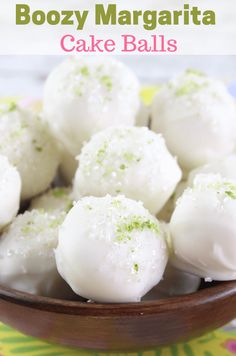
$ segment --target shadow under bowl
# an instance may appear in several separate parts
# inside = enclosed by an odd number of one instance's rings
[[[164,299],[137,303],[115,304],[104,304],[62,300],[36,296],[0,286],[0,317],[1,321],[26,334],[55,343],[75,347],[93,350],[110,351],[124,351],[144,350],[188,340],[213,330],[227,323],[236,316],[236,281],[230,281],[213,284],[192,294]]]

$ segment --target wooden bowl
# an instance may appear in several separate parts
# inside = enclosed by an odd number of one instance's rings
[[[35,296],[0,286],[0,320],[26,334],[56,343],[74,347],[107,351],[117,351],[142,350],[170,344],[196,337],[219,327],[228,322],[236,316],[236,281],[224,282],[208,287],[190,295],[146,302],[121,304],[101,304],[61,300]]]

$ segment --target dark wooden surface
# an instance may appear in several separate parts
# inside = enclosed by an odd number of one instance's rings
[[[0,286],[0,317],[1,321],[29,335],[60,344],[82,348],[111,351],[132,350],[137,350],[153,348],[158,346],[167,345],[192,338],[219,327],[236,317],[236,281],[231,282],[224,282],[209,288],[203,289],[191,295],[171,298],[157,301],[123,304],[93,304],[74,301],[66,301],[34,296]]]

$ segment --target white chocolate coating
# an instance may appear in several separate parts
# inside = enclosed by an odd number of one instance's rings
[[[51,189],[45,193],[33,199],[30,204],[30,210],[38,209],[39,210],[43,209],[46,212],[62,213],[63,212],[67,213],[72,207],[73,205],[73,201],[71,197],[71,188],[58,187],[58,188]]]
[[[182,167],[187,171],[225,156],[231,153],[235,147],[236,106],[233,98],[229,93],[225,85],[219,81],[209,78],[204,75],[193,70],[189,70],[182,75],[172,80],[161,89],[154,98],[152,105],[152,124],[151,128],[156,132],[162,133],[166,141],[167,146],[172,153],[177,156]]]
[[[160,226],[157,220],[139,203],[121,196],[115,197],[107,196],[102,198],[88,197],[81,199],[68,214],[59,231],[59,242],[55,253],[58,271],[76,293],[86,298],[99,302],[127,302],[138,301],[155,285],[159,282],[162,277],[167,261],[168,255],[165,240]]]
[[[167,149],[163,138],[148,129],[144,127],[131,127],[129,128],[120,126],[107,129],[94,135],[90,141],[85,145],[79,158],[79,166],[75,176],[73,189],[75,200],[77,200],[81,197],[90,195],[97,196],[103,196],[107,194],[115,195],[122,194],[129,198],[142,201],[144,205],[151,213],[156,214],[163,206],[172,194],[181,178],[181,171],[174,157],[173,158]]]
[[[190,186],[192,186],[195,177],[199,174],[219,174],[224,178],[233,179],[231,180],[236,180],[236,154],[232,154],[228,156],[221,159],[199,167],[195,169],[190,172],[188,177],[187,184]]]
[[[178,201],[170,222],[170,232],[172,237],[173,249],[172,264],[176,267],[207,279],[222,280],[231,280],[236,279],[236,221],[235,217],[236,205],[236,181],[224,179],[219,175],[198,175],[194,181],[193,188],[186,189],[181,197]]]
[[[57,147],[47,128],[36,115],[29,111],[21,109],[16,106],[11,106],[11,107],[0,113],[0,154],[7,156],[11,164],[15,166],[20,174],[22,182],[21,200],[28,199],[46,190],[54,178],[59,162],[59,155]]]
[[[22,215],[18,215],[12,223],[4,232],[0,240],[0,283],[4,285],[15,289],[33,294],[54,297],[65,297],[72,294],[71,290],[60,276],[57,271],[54,252],[58,242],[58,226],[63,222],[65,215],[57,216],[40,211],[36,210],[30,212],[26,212]]]
[[[44,116],[56,138],[60,140],[71,154],[75,156],[79,154],[83,143],[89,139],[95,133],[108,127],[120,124],[131,126],[135,124],[135,117],[138,111],[140,103],[139,94],[139,83],[136,77],[132,71],[122,63],[114,59],[106,57],[83,57],[79,58],[74,57],[67,60],[54,69],[47,79],[44,92],[43,108]]]
[[[21,186],[21,179],[17,169],[12,166],[8,161],[7,157],[0,155],[0,231],[8,224],[11,222],[16,215],[19,209],[20,202]]]

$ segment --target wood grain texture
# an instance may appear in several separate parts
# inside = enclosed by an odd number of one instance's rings
[[[149,302],[118,304],[93,304],[74,301],[65,301],[30,295],[0,286],[0,317],[1,321],[29,335],[57,343],[69,346],[96,350],[115,351],[143,350],[187,340],[217,328],[228,322],[236,316],[236,281],[231,282],[223,282],[190,295]]]

